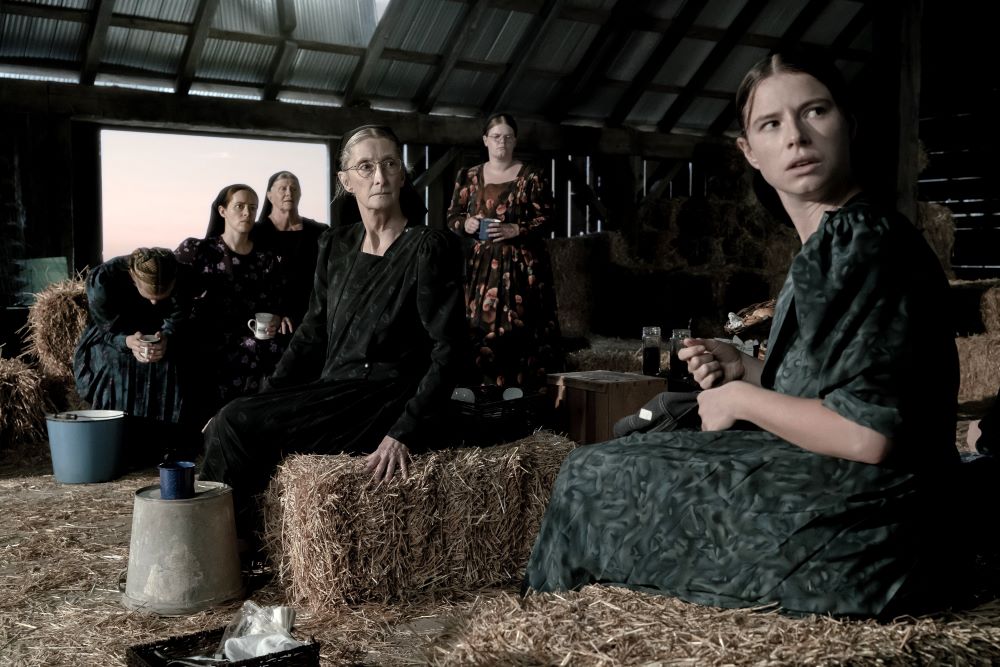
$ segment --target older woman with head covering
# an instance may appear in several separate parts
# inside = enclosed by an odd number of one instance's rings
[[[135,423],[160,426],[186,423],[191,414],[185,390],[189,381],[185,337],[190,336],[188,320],[192,287],[191,273],[180,267],[170,250],[160,248],[138,248],[129,255],[111,259],[92,270],[86,280],[88,323],[75,349],[74,370],[78,394],[94,409],[124,410]],[[147,442],[148,459],[156,458],[162,443]]]
[[[174,251],[179,261],[193,267],[200,296],[194,302],[194,317],[203,367],[211,373],[200,404],[206,419],[225,403],[236,397],[257,392],[263,378],[273,370],[288,342],[292,327],[284,305],[287,292],[285,273],[280,269],[278,256],[258,249],[250,234],[257,206],[257,196],[248,185],[236,184],[223,188],[212,203],[208,230],[205,239],[188,238]],[[248,320],[254,319],[259,312],[274,315],[273,324],[265,334],[257,334],[248,327]]]
[[[315,268],[320,236],[329,226],[299,215],[298,207],[301,196],[300,182],[296,175],[288,171],[279,171],[270,177],[258,219],[252,231],[252,236],[259,249],[272,252],[280,257],[288,275],[288,289],[286,301],[286,314],[296,326],[300,322],[307,308]]]
[[[310,306],[263,393],[229,403],[211,422],[206,432],[206,454],[200,479],[223,481],[234,487],[241,535],[248,538],[256,520],[251,496],[263,490],[281,458],[290,453],[346,453],[364,455],[374,478],[388,480],[398,473],[406,475],[410,454],[439,442],[438,419],[453,389],[459,370],[464,333],[461,287],[461,252],[453,234],[412,222],[401,207],[401,193],[411,186],[402,162],[400,142],[388,127],[365,125],[346,134],[339,160],[339,195],[355,199],[362,222],[330,229],[322,236]]]

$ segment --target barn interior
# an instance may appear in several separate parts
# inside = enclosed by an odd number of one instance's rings
[[[44,415],[71,407],[73,340],[60,335],[79,311],[41,317],[36,292],[71,302],[81,274],[104,261],[101,132],[108,129],[307,142],[326,146],[331,193],[340,141],[348,129],[370,123],[390,125],[409,150],[408,169],[427,204],[426,225],[443,228],[458,169],[483,161],[482,122],[493,111],[507,110],[517,118],[519,156],[548,168],[557,210],[549,244],[568,370],[638,372],[640,329],[689,327],[702,336],[726,336],[727,315],[776,297],[799,239],[755,202],[748,166],[733,145],[737,130],[733,94],[747,68],[770,52],[794,46],[831,55],[851,83],[858,114],[858,163],[866,187],[892,203],[923,232],[952,282],[952,303],[942,304],[941,317],[952,318],[962,367],[956,447],[965,453],[968,422],[985,412],[1000,385],[1000,193],[992,119],[1000,113],[1000,80],[993,71],[987,2],[847,0],[0,0],[0,491],[5,517],[0,534],[0,663],[15,665],[136,664],[127,647],[224,627],[241,606],[232,601],[177,618],[148,614],[121,605],[136,490],[158,482],[153,467],[102,484],[61,484],[52,476]],[[518,586],[533,535],[502,518],[506,492],[537,514],[570,439],[545,432],[438,464],[486,490],[486,498],[460,496],[484,530],[461,537],[469,572],[406,580],[416,550],[376,548],[383,562],[352,554],[320,566],[282,520],[320,541],[338,540],[289,510],[293,474],[315,489],[350,488],[359,524],[384,509],[361,488],[357,470],[341,463],[284,470],[285,493],[274,487],[269,538],[272,560],[247,580],[250,598],[266,605],[291,604],[299,609],[298,631],[320,641],[320,664],[989,664],[1000,659],[1000,606],[985,598],[970,610],[884,623],[780,616],[771,610],[717,610],[631,591],[589,589],[561,596],[518,599]],[[510,492],[489,470],[532,468],[544,471]],[[370,546],[400,538],[400,532],[368,533],[347,521],[340,529]],[[400,492],[401,515],[427,500]],[[339,225],[339,207],[331,203],[320,222]]]

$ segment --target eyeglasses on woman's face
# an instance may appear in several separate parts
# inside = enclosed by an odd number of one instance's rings
[[[396,175],[401,171],[402,165],[401,160],[394,158],[388,158],[380,161],[376,161],[366,160],[345,169],[345,171],[356,170],[359,175],[365,179],[369,179],[373,177],[377,168],[381,167],[384,174],[392,176]]]
[[[495,143],[510,143],[515,139],[515,135],[511,134],[488,134],[486,137]]]

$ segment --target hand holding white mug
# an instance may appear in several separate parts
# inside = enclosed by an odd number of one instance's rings
[[[247,325],[250,330],[258,340],[266,340],[274,338],[282,322],[275,314],[262,312],[256,313],[253,319],[248,320]]]
[[[126,338],[126,345],[133,353],[136,359],[142,363],[153,363],[161,361],[164,358],[166,350],[166,338],[159,332],[152,334],[143,334],[138,331]]]

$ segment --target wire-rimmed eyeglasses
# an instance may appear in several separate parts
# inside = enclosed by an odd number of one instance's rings
[[[395,175],[399,173],[402,167],[402,161],[395,158],[388,158],[380,161],[374,161],[366,160],[345,169],[345,171],[350,170],[356,170],[360,176],[367,179],[372,178],[377,168],[381,167],[383,171],[386,175]]]
[[[488,134],[487,138],[497,143],[510,143],[515,139],[515,135],[511,134]]]

